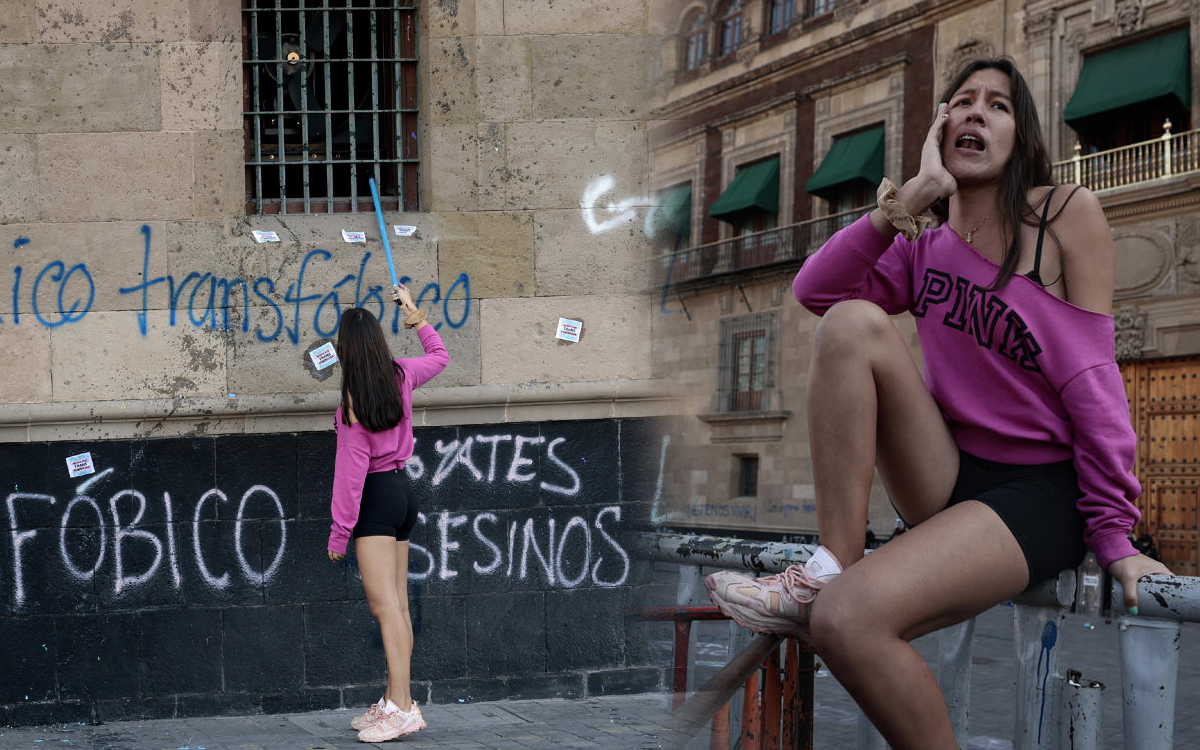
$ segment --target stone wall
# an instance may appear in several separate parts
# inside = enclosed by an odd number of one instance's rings
[[[356,707],[378,697],[386,674],[382,646],[352,554],[340,565],[325,555],[334,451],[332,432],[121,441],[0,444],[0,464],[10,491],[1,510],[11,531],[0,539],[0,636],[8,649],[0,682],[0,725]],[[416,639],[412,667],[415,698],[423,703],[570,696],[658,689],[663,683],[662,658],[653,656],[648,625],[626,617],[625,610],[641,601],[647,585],[647,562],[637,555],[627,529],[648,522],[663,426],[653,420],[594,420],[417,429],[416,452],[406,469],[423,504],[410,546],[410,607]],[[70,479],[64,470],[66,457],[90,450],[97,473]]]
[[[360,303],[394,320],[383,304],[389,276],[372,214],[247,216],[243,132],[242,26],[239,0],[136,2],[121,11],[95,0],[54,4],[24,0],[7,5],[0,38],[0,288],[6,289],[0,313],[0,381],[9,397],[0,409],[1,440],[32,440],[45,422],[103,421],[95,437],[129,437],[154,425],[120,426],[130,411],[208,422],[208,430],[276,429],[278,419],[237,425],[237,410],[298,420],[301,430],[318,425],[293,409],[284,417],[262,396],[329,393],[332,385],[304,367],[306,351],[335,334],[341,308]],[[651,43],[645,0],[623,0],[598,12],[587,2],[559,3],[549,13],[537,3],[490,0],[430,1],[420,6],[421,212],[388,214],[387,223],[416,225],[413,237],[392,237],[398,277],[406,278],[451,350],[451,366],[435,385],[456,386],[442,400],[487,401],[470,388],[533,382],[599,384],[594,393],[610,394],[618,382],[650,380],[650,330],[640,223],[647,201],[647,69]],[[584,321],[584,337],[573,345],[553,338],[559,316]],[[280,243],[256,244],[252,229],[278,231]],[[342,242],[342,229],[366,231],[366,245]],[[412,349],[412,341],[392,325],[398,355]],[[558,418],[550,397],[541,418]],[[15,404],[56,405],[59,410],[31,409]]]

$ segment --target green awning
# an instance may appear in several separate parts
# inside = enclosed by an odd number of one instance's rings
[[[1063,119],[1074,128],[1090,116],[1173,94],[1186,109],[1191,106],[1189,31],[1181,29],[1151,39],[1086,57],[1075,91],[1063,112]]]
[[[884,154],[884,126],[879,126],[835,138],[830,150],[816,171],[807,182],[805,188],[807,192],[830,200],[838,189],[849,183],[860,181],[868,183],[873,189],[882,181]]]
[[[689,233],[691,225],[691,210],[692,190],[691,183],[662,191],[654,200],[647,223],[652,228],[654,236],[670,233],[684,235]]]
[[[710,208],[709,215],[720,220],[731,221],[741,212],[752,209],[756,209],[775,214],[778,214],[778,205],[780,160],[778,156],[740,168],[731,183]]]

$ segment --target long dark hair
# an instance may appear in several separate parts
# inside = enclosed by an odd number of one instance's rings
[[[341,367],[341,399],[343,420],[347,425],[351,424],[349,414],[350,407],[360,423],[372,433],[394,428],[403,419],[403,409],[396,377],[403,379],[403,371],[392,358],[381,326],[373,314],[363,308],[352,308],[342,314],[339,326],[337,352]]]
[[[1027,83],[1010,56],[972,60],[953,78],[938,101],[950,103],[951,98],[970,76],[981,70],[995,69],[1004,73],[1010,81],[1010,95],[1015,123],[1015,139],[1013,151],[1002,176],[999,194],[1001,210],[1009,238],[999,271],[990,288],[993,292],[1002,287],[1014,276],[1019,259],[1021,224],[1036,226],[1039,220],[1036,210],[1028,201],[1028,193],[1033,187],[1053,184],[1052,165],[1044,139],[1035,103]],[[940,199],[930,209],[944,224],[948,219],[948,199]]]

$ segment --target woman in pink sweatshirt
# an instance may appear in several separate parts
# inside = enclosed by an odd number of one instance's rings
[[[339,325],[337,351],[342,370],[341,401],[336,414],[337,445],[328,556],[334,562],[344,559],[350,537],[355,539],[355,552],[369,608],[379,623],[387,662],[388,679],[385,695],[351,723],[362,741],[379,742],[415,732],[426,725],[410,693],[410,665],[413,637],[408,605],[409,534],[418,517],[419,502],[404,468],[413,451],[412,392],[442,371],[450,358],[433,326],[424,321],[424,312],[416,308],[405,286],[393,286],[393,298],[406,315],[405,328],[415,328],[425,352],[423,357],[392,359],[379,321],[363,307],[345,311]]]
[[[712,599],[737,622],[758,631],[786,633],[809,641],[894,749],[958,747],[937,681],[909,640],[978,614],[1065,568],[1078,565],[1088,546],[1124,590],[1125,604],[1136,614],[1137,581],[1146,574],[1170,574],[1164,565],[1138,553],[1127,538],[1136,521],[1135,437],[1114,352],[1113,299],[1116,250],[1098,199],[1079,186],[1053,186],[1050,162],[1030,90],[1010,59],[972,61],[947,87],[925,140],[918,174],[898,188],[885,180],[879,190],[879,208],[842,230],[804,264],[793,285],[796,298],[822,319],[817,328],[807,387],[808,418],[821,546],[808,563],[759,580],[730,572],[712,575],[707,582]],[[899,514],[913,529],[863,557],[870,484],[877,469]],[[889,316],[903,312],[914,315],[924,360],[923,376]],[[935,229],[926,229],[928,210],[943,222]]]

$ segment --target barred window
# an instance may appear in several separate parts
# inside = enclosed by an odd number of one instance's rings
[[[694,15],[690,21],[685,27],[685,46],[683,67],[685,71],[691,71],[699,68],[703,63],[707,54],[708,20],[704,13],[700,12]]]
[[[721,412],[766,411],[771,409],[775,384],[775,349],[777,337],[777,313],[769,312],[722,320],[718,358],[718,389],[714,411]]]
[[[718,26],[719,30],[719,56],[725,56],[733,53],[741,46],[743,27],[742,18],[743,0],[730,0],[720,18]]]
[[[243,0],[244,120],[246,151],[247,214],[360,212],[374,211],[367,179],[375,178],[384,211],[419,211],[419,138],[417,70],[417,0]]]

